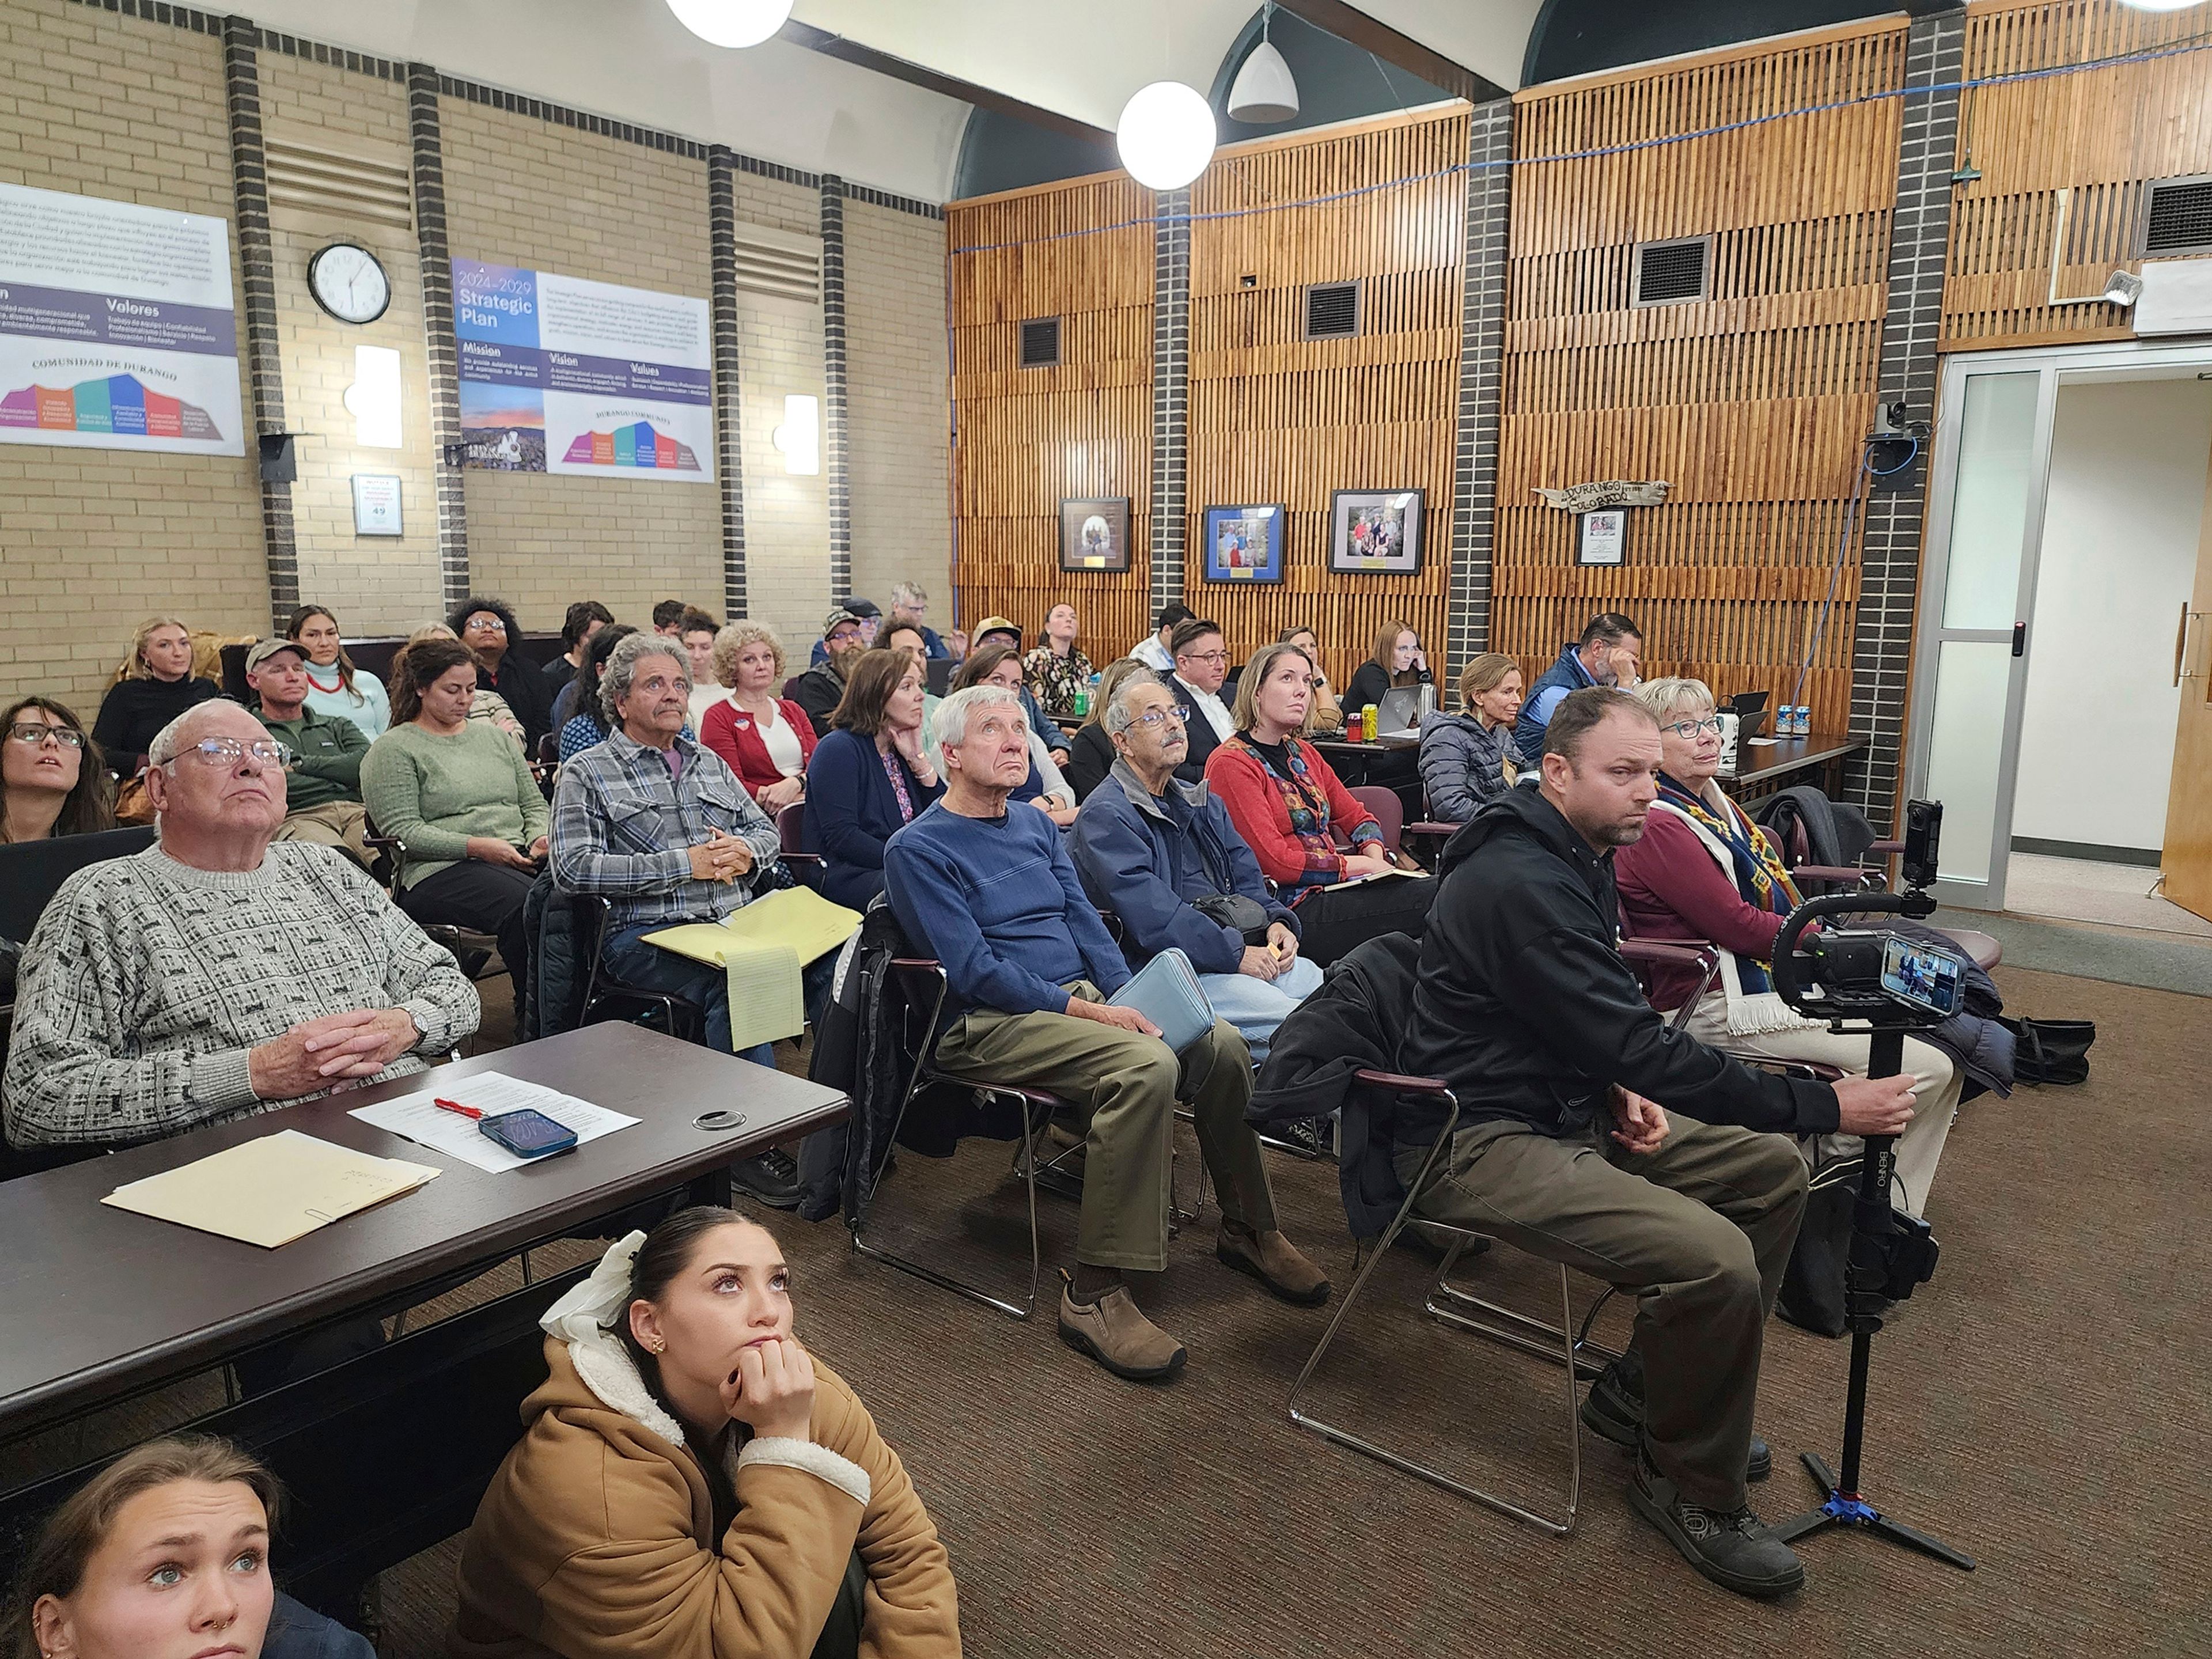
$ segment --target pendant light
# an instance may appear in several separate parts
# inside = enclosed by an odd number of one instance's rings
[[[1297,116],[1300,106],[1296,82],[1282,53],[1271,44],[1270,31],[1273,3],[1270,0],[1262,15],[1262,39],[1248,55],[1235,80],[1226,104],[1230,119],[1250,125],[1277,124]]]
[[[1140,88],[1126,103],[1116,128],[1117,149],[1123,165],[1139,183],[1157,191],[1177,190],[1195,179],[1211,160],[1218,138],[1212,111],[1202,94],[1184,83],[1162,80]]]
[[[690,32],[714,46],[728,48],[748,48],[761,44],[775,35],[789,18],[794,0],[667,0],[671,10]]]

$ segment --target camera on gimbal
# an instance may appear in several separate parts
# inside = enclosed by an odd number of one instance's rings
[[[1901,1067],[1903,1034],[1938,1024],[1960,1012],[1969,963],[1958,951],[1942,944],[1849,923],[1863,916],[1891,915],[1920,921],[1935,910],[1942,805],[1917,800],[1907,803],[1902,871],[1904,892],[1863,890],[1808,900],[1790,913],[1776,943],[1774,988],[1794,1009],[1839,1031],[1866,1032],[1872,1037],[1870,1077],[1893,1076]],[[1925,1221],[1897,1210],[1887,1200],[1893,1156],[1890,1138],[1875,1137],[1867,1146],[1868,1172],[1855,1211],[1850,1287],[1856,1296],[1902,1300],[1932,1276],[1940,1249]],[[1843,923],[1802,939],[1808,924],[1828,916]]]

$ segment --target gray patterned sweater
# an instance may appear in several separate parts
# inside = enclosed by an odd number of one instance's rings
[[[312,1017],[365,1007],[401,1007],[413,1018],[423,1038],[370,1082],[424,1070],[420,1054],[441,1054],[476,1029],[481,1012],[476,992],[447,951],[430,941],[363,873],[332,849],[298,841],[271,843],[257,871],[208,872],[173,860],[160,848],[91,866],[68,878],[44,911],[22,961],[14,1026],[0,1090],[7,1139],[15,1146],[141,1141],[289,1103],[258,1099],[249,1082],[248,1050]]]

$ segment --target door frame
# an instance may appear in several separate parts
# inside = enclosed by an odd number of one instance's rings
[[[1929,459],[1929,489],[1912,652],[1905,782],[1907,797],[1923,796],[1927,787],[1938,664],[1942,647],[1965,396],[1968,381],[1977,374],[2037,373],[2039,379],[2014,617],[2033,624],[2059,386],[2064,382],[2094,380],[2117,382],[2170,377],[2175,370],[2212,374],[2212,338],[2174,343],[2133,341],[1943,355],[1939,366],[1938,405]],[[1990,878],[1986,883],[1939,878],[1936,891],[1944,904],[1984,910],[2002,909],[2016,785],[2021,726],[2027,680],[2036,646],[2035,629],[2030,624],[2008,686],[1991,834]]]

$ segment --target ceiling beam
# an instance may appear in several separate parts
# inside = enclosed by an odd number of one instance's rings
[[[1007,114],[1043,129],[1112,146],[1115,134],[1061,113],[880,51],[850,39],[793,20],[786,22],[775,38],[974,106]]]
[[[1275,0],[1280,8],[1395,66],[1473,104],[1508,97],[1508,89],[1433,50],[1343,0]]]

